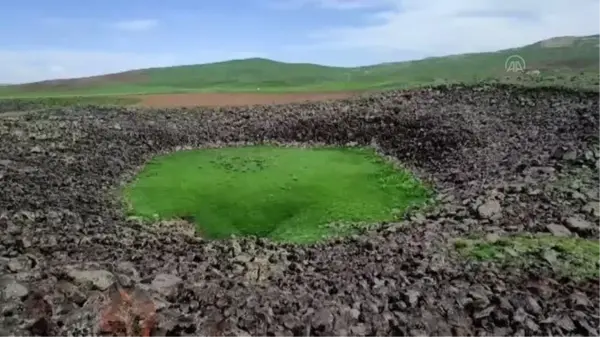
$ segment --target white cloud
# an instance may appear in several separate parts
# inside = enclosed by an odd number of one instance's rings
[[[364,17],[369,23],[359,26],[330,27],[311,33],[310,37],[314,43],[305,47],[313,49],[364,49],[386,51],[407,51],[416,52],[424,56],[435,56],[451,54],[497,50],[519,46],[556,36],[597,34],[599,30],[599,0],[579,0],[575,1],[557,0],[535,1],[511,0],[376,0],[379,10],[374,13],[365,12]],[[333,7],[343,0],[298,0],[322,7]]]
[[[85,51],[71,50],[0,50],[0,83],[23,83],[49,79],[83,77],[117,72],[135,69],[162,66],[178,65],[179,61],[176,56],[168,54],[146,54],[122,52]]]
[[[134,20],[129,20],[117,22],[113,24],[113,27],[120,30],[132,32],[136,32],[147,31],[152,29],[158,26],[158,21],[151,19],[136,19]]]

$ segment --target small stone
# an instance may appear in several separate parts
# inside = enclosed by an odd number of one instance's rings
[[[572,321],[570,317],[566,316],[562,316],[557,322],[556,320],[556,325],[560,327],[563,330],[567,332],[573,331],[576,328],[573,321]]]
[[[532,332],[535,333],[539,331],[539,326],[531,319],[527,319],[525,323],[526,327]]]
[[[290,330],[296,327],[299,323],[297,318],[294,315],[288,314],[284,316],[283,321],[283,326]]]
[[[329,329],[333,326],[334,317],[330,310],[326,309],[321,309],[313,316],[312,325],[314,328],[321,329]]]
[[[599,334],[597,330],[588,324],[585,320],[586,319],[579,319],[578,321],[577,319],[577,324],[587,331],[587,336],[598,336]]]
[[[22,299],[26,297],[29,293],[29,289],[21,283],[17,282],[14,278],[7,276],[2,276],[0,279],[0,297],[4,300],[18,299]]]
[[[71,278],[77,283],[82,284],[90,284],[97,289],[103,291],[109,288],[115,281],[115,276],[108,271],[104,270],[73,270],[68,271],[67,275]]]
[[[487,307],[490,303],[489,297],[486,295],[485,290],[481,287],[477,287],[469,291],[469,295],[473,300],[473,305],[477,308],[482,309]]]
[[[132,262],[126,261],[121,261],[123,262],[119,262],[116,266],[116,270],[125,275],[136,280],[138,280],[140,277],[139,273]]]
[[[177,288],[182,281],[182,279],[177,276],[170,274],[157,274],[151,283],[151,288],[155,291],[166,297],[173,295],[177,290]]]
[[[490,243],[495,243],[499,241],[500,239],[500,235],[496,233],[489,233],[485,235],[485,240]]]
[[[540,167],[536,169],[541,173],[548,174],[548,175],[553,174],[555,173],[556,169],[553,167]]]
[[[594,152],[590,150],[586,150],[584,154],[584,158],[588,161],[593,161],[595,157]]]
[[[501,214],[502,208],[500,204],[497,200],[491,200],[487,201],[483,204],[478,207],[477,210],[480,217],[484,219],[491,219],[498,218]]]
[[[526,299],[526,307],[527,311],[536,315],[540,314],[542,312],[542,308],[541,307],[536,299],[530,296],[529,295]]]
[[[231,329],[227,335],[231,336],[240,337],[252,337],[252,335],[246,331],[242,329],[235,327],[231,327]]]
[[[423,214],[419,213],[412,215],[410,218],[411,221],[418,225],[421,225],[425,223],[426,219],[426,218]]]
[[[417,303],[421,295],[422,294],[418,291],[414,290],[409,290],[404,294],[405,298],[405,301],[412,307],[414,307]]]
[[[591,305],[591,303],[586,294],[583,293],[578,291],[576,291],[570,295],[569,300],[571,306],[576,309],[584,309],[589,306]]]
[[[519,193],[523,192],[526,187],[526,185],[521,183],[512,183],[508,185],[507,190],[510,192]]]
[[[35,146],[30,149],[30,152],[35,153],[41,153],[43,151],[41,147],[39,146]]]
[[[23,261],[23,259],[15,258],[13,258],[8,261],[7,266],[8,270],[14,273],[16,273],[24,270],[27,269],[26,261]]]
[[[587,196],[586,195],[582,193],[577,191],[573,191],[571,194],[571,198],[576,200],[580,200],[585,201],[587,200]]]
[[[584,213],[591,215],[597,218],[600,218],[600,203],[598,202],[590,202],[588,203],[582,207],[581,211]]]
[[[546,226],[546,228],[549,232],[555,236],[564,237],[571,236],[572,234],[569,229],[562,225],[556,224],[550,224]]]
[[[557,251],[550,249],[548,249],[543,252],[543,257],[548,263],[552,265],[556,263],[558,259],[558,252],[555,252]]]
[[[591,200],[598,201],[600,200],[599,190],[596,188],[591,188],[593,189],[589,189],[585,192],[587,197]]]
[[[364,323],[358,323],[350,328],[351,335],[360,336],[364,336],[368,334],[368,330]]]
[[[17,240],[17,244],[21,247],[25,249],[30,248],[32,245],[32,243],[30,239],[28,238],[21,238]]]
[[[527,315],[524,309],[522,308],[518,308],[513,314],[513,319],[515,322],[522,323],[527,319]]]
[[[87,299],[84,293],[80,291],[78,287],[67,281],[62,280],[57,284],[57,288],[66,298],[80,306],[84,304]]]
[[[487,318],[493,311],[496,307],[497,306],[492,305],[480,311],[475,313],[473,317],[477,320],[484,319],[482,318]]]
[[[565,224],[569,229],[579,231],[587,230],[593,228],[593,226],[590,222],[579,217],[573,216],[575,217],[570,217],[566,219]]]
[[[409,334],[411,336],[417,337],[421,337],[428,336],[428,334],[424,331],[420,329],[410,329]]]
[[[562,157],[563,160],[568,161],[573,161],[577,159],[577,152],[575,151],[569,151],[565,153],[564,153]]]

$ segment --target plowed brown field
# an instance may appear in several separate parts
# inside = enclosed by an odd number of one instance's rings
[[[141,95],[133,97],[140,99],[140,105],[155,107],[180,107],[203,106],[239,106],[248,105],[281,104],[308,101],[322,101],[326,100],[347,98],[358,94],[358,92],[332,92],[328,93],[307,93],[275,94],[245,93],[196,93],[174,94]]]

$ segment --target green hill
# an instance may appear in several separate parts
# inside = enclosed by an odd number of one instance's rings
[[[258,58],[220,62],[216,63],[135,70],[121,73],[76,79],[54,80],[11,86],[0,86],[0,96],[91,95],[196,92],[255,92],[259,89],[263,92],[332,91],[370,90],[407,87],[431,83],[466,82],[489,79],[523,80],[523,76],[538,82],[561,80],[567,82],[576,75],[579,83],[584,76],[587,85],[597,86],[599,66],[599,35],[581,37],[557,37],[518,48],[492,52],[444,56],[413,61],[381,64],[356,68],[332,67],[313,64],[286,63]],[[526,61],[526,73],[506,72],[505,61],[510,55],[518,55]]]

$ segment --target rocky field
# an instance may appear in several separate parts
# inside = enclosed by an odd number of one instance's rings
[[[227,108],[152,109],[137,107],[86,107],[49,109],[40,113],[0,118],[0,335],[91,335],[129,328],[128,334],[189,335],[597,335],[600,322],[598,276],[570,277],[552,266],[558,256],[545,254],[543,263],[508,266],[465,258],[455,251],[458,238],[477,237],[492,242],[511,234],[540,232],[595,240],[598,236],[599,111],[598,93],[546,88],[529,89],[498,85],[470,87],[462,86],[428,88],[407,92],[388,92],[334,102]],[[287,144],[314,143],[370,145],[406,164],[436,189],[436,204],[407,214],[405,220],[376,226],[363,234],[310,246],[282,245],[259,239],[239,238],[214,243],[193,235],[193,226],[183,220],[149,224],[125,216],[118,190],[154,154],[190,147],[220,146],[265,141]],[[139,318],[129,313],[129,324],[108,326],[117,311],[116,306],[131,300]]]

